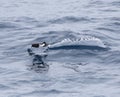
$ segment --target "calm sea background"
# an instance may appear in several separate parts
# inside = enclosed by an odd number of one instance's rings
[[[120,0],[0,0],[0,97],[120,97]],[[27,48],[29,47],[31,43],[45,41],[50,44],[57,43],[65,39],[71,39],[73,42],[82,37],[94,37],[100,40],[106,46],[107,50],[93,49],[64,49],[48,50],[48,56],[44,61],[49,65],[49,69],[47,72],[39,73],[35,72],[35,70],[30,70],[31,59],[27,52]]]

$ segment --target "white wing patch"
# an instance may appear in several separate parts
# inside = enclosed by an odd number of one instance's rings
[[[106,47],[103,42],[99,39],[91,36],[81,36],[80,38],[74,39],[67,38],[59,42],[52,45],[50,45],[50,47],[54,47],[63,46],[67,46],[74,45],[72,46],[76,45],[80,45],[91,46],[95,46],[104,47],[105,48]]]

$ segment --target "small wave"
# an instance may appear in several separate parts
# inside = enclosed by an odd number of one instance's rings
[[[118,17],[113,17],[109,19],[112,21],[118,21],[116,22],[120,21],[120,18]]]
[[[95,29],[100,30],[106,31],[115,32],[113,29],[104,27],[99,27]]]
[[[89,4],[86,6],[87,8],[96,7],[100,7],[105,5],[105,2],[97,0],[90,0]]]
[[[27,17],[20,17],[16,19],[15,18],[14,22],[23,22],[30,23],[39,22],[33,18]]]
[[[118,21],[114,21],[116,22],[113,22],[107,25],[112,27],[115,28],[119,28],[120,24],[120,22]]]
[[[31,93],[23,94],[24,95],[28,95],[41,94],[55,94],[68,93],[78,93],[80,92],[72,91],[65,91],[54,89],[50,89],[52,90],[47,90],[35,91],[29,92]]]
[[[10,87],[6,85],[0,84],[0,90],[6,90],[10,88]]]
[[[71,16],[67,16],[65,17],[64,17],[53,20],[48,21],[49,23],[54,24],[59,24],[68,23],[81,22],[90,22],[92,20],[86,17],[75,17]]]
[[[10,28],[8,29],[12,28],[16,28],[17,26],[15,24],[7,22],[0,22],[0,29],[3,29]]]
[[[112,6],[120,7],[120,1],[115,1],[109,4],[113,5]]]
[[[119,11],[115,9],[111,9],[107,8],[109,9],[102,9],[99,11],[104,12],[117,12]]]
[[[113,65],[113,63],[117,65],[118,64],[120,64],[120,58],[119,60],[120,56],[120,52],[118,51],[112,51],[111,53],[110,51],[107,57],[103,57],[102,61],[103,59],[105,63],[110,64],[112,63]]]
[[[29,27],[44,27],[48,25],[48,24],[36,19],[29,17],[20,17],[16,19],[15,18],[14,22],[19,23],[24,23],[24,26],[31,28]]]

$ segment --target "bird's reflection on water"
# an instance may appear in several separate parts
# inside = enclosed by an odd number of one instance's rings
[[[32,60],[32,64],[28,66],[30,67],[27,69],[32,70],[33,70],[38,73],[40,73],[47,72],[49,69],[49,65],[43,61],[44,60],[42,59],[47,57],[47,55],[40,55],[36,54],[32,51],[33,50],[29,48],[28,50],[27,50],[29,54],[33,59]]]

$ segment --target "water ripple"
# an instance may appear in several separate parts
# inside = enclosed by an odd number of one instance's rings
[[[0,22],[0,27],[1,31],[3,29],[13,29],[17,28],[17,25],[13,23],[7,22]]]
[[[52,24],[57,24],[70,23],[83,22],[92,22],[92,19],[90,19],[86,17],[75,17],[71,16],[67,16],[65,17],[53,20],[47,21]]]
[[[112,6],[120,7],[120,1],[112,1],[114,2],[110,3]]]

